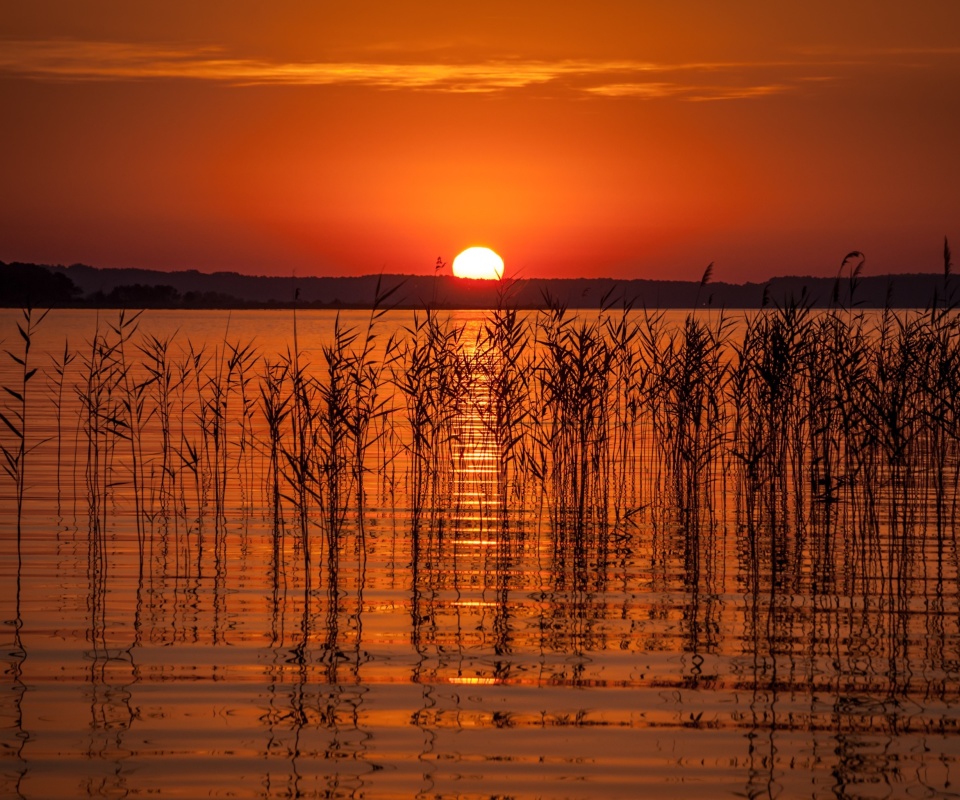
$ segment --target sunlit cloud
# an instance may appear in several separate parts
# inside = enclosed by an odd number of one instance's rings
[[[586,87],[585,91],[591,94],[608,97],[638,97],[651,99],[677,96],[684,88],[676,84],[663,82],[638,82],[636,83],[610,83],[597,86]]]
[[[478,63],[272,62],[260,60],[229,58],[213,47],[191,50],[119,43],[63,41],[7,41],[0,50],[0,71],[38,79],[88,81],[168,79],[190,79],[225,82],[241,85],[268,84],[301,85],[363,85],[380,88],[491,92],[545,84],[569,76],[579,77],[614,72],[634,72],[656,69],[653,65],[627,61],[495,61]]]
[[[854,63],[800,55],[794,60],[770,62],[700,62],[660,64],[631,60],[497,60],[473,63],[387,63],[370,61],[288,62],[228,57],[222,49],[211,47],[190,48],[126,43],[65,40],[7,41],[0,46],[0,74],[16,75],[35,80],[92,82],[97,81],[194,80],[239,85],[355,86],[379,89],[466,93],[491,93],[540,87],[604,98],[676,99],[696,102],[758,98],[790,92],[803,83],[834,80],[836,72]]]
[[[695,102],[744,99],[763,97],[792,91],[792,87],[784,84],[766,85],[724,86],[697,86],[660,82],[649,82],[645,83],[615,83],[585,88],[590,94],[607,97],[635,97],[647,99],[676,98]]]
[[[701,87],[696,91],[691,91],[686,99],[697,102],[701,102],[758,98],[781,94],[792,91],[792,87],[782,84],[773,84],[769,85],[744,86],[736,87]]]

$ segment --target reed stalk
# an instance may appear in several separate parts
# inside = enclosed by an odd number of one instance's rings
[[[56,377],[52,387],[54,408],[56,416],[56,432],[57,454],[56,471],[58,506],[62,495],[63,429],[62,425],[63,417],[63,410],[64,388],[68,371],[77,354],[69,349],[69,340],[65,337],[63,356],[58,360],[52,357],[54,374]]]
[[[4,385],[3,390],[14,402],[13,407],[7,406],[7,414],[0,413],[0,421],[14,437],[14,443],[10,446],[0,443],[0,449],[4,457],[3,468],[14,484],[16,503],[16,527],[18,588],[22,565],[22,528],[24,501],[26,485],[26,466],[27,456],[39,443],[28,445],[28,387],[37,372],[37,368],[30,368],[30,349],[37,328],[46,316],[48,309],[35,316],[32,308],[28,307],[22,310],[23,321],[17,323],[17,329],[22,341],[21,355],[6,351],[11,360],[19,367],[19,381],[16,388]],[[18,618],[19,622],[19,594],[18,590]]]
[[[450,586],[447,577],[423,566],[447,557],[469,495],[478,497],[476,524],[498,540],[483,568],[506,569],[530,529],[546,535],[558,584],[574,592],[602,591],[610,562],[640,543],[641,523],[650,522],[650,548],[657,558],[681,558],[690,592],[704,593],[725,509],[742,525],[739,544],[757,581],[771,581],[781,593],[802,578],[808,556],[818,565],[818,580],[897,592],[917,563],[919,532],[925,524],[917,498],[928,497],[938,532],[937,558],[942,565],[954,549],[959,480],[960,330],[954,308],[938,297],[926,312],[867,314],[856,305],[862,254],[853,252],[842,262],[836,305],[816,312],[806,296],[771,305],[735,324],[722,312],[694,311],[674,326],[662,312],[643,311],[605,299],[598,315],[575,314],[552,300],[536,315],[513,310],[505,296],[469,337],[465,326],[431,309],[392,334],[385,314],[393,291],[379,289],[368,322],[354,326],[337,317],[329,340],[304,347],[302,316],[294,312],[291,348],[267,358],[251,343],[232,343],[228,334],[212,349],[177,348],[176,337],[137,336],[139,315],[123,312],[109,325],[98,324],[84,352],[65,350],[52,366],[52,404],[62,410],[73,378],[80,411],[76,476],[85,475],[91,535],[91,564],[100,582],[105,574],[108,514],[125,502],[135,517],[141,571],[168,570],[165,538],[155,563],[153,527],[159,518],[187,519],[185,540],[177,542],[177,572],[201,577],[212,562],[221,583],[227,568],[227,521],[252,511],[259,469],[263,505],[274,526],[273,558],[277,593],[283,571],[301,559],[305,609],[325,600],[312,589],[325,580],[328,626],[344,637],[345,581],[362,588],[371,509],[405,502],[418,614],[429,614],[431,598]],[[30,433],[31,340],[43,316],[27,311],[19,329],[25,347],[11,354],[18,375],[1,410],[4,468],[17,493],[19,556]],[[510,646],[509,614],[497,621],[497,647]],[[211,555],[203,535],[211,513],[217,538]],[[498,602],[507,603],[508,581],[493,586]],[[64,431],[57,419],[57,461]],[[836,564],[843,557],[851,563],[848,576]],[[356,574],[341,562],[356,557]]]

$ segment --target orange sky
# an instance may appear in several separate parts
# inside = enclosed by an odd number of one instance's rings
[[[742,281],[787,274],[833,275],[848,250],[863,250],[869,273],[940,270],[944,234],[960,245],[960,2],[642,2],[418,2],[198,0],[155,2],[0,0],[0,176],[0,260],[276,274],[430,273],[438,254],[449,262],[466,245],[488,245],[505,257],[507,275],[698,278],[712,260],[715,280]]]

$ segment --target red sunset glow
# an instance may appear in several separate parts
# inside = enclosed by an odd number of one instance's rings
[[[936,271],[944,235],[960,241],[960,160],[956,152],[960,66],[960,6],[947,0],[918,5],[859,1],[775,6],[755,0],[732,8],[707,2],[556,4],[491,2],[470,10],[441,2],[341,4],[200,4],[178,0],[150,8],[96,0],[89,2],[4,3],[0,72],[4,102],[0,260],[290,275],[431,273],[437,252],[448,262],[473,241],[487,241],[507,257],[510,272],[527,277],[599,276],[696,279],[712,260],[718,280],[745,281],[785,274],[833,274],[841,254],[856,248],[869,254],[871,272]]]

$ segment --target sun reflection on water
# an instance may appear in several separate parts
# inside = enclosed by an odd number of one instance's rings
[[[60,425],[74,425],[57,453],[53,392],[36,390],[23,527],[23,570],[15,570],[14,498],[3,488],[0,579],[21,591],[0,595],[5,667],[12,689],[0,702],[1,744],[10,757],[0,769],[0,794],[27,797],[144,793],[256,796],[469,795],[463,775],[483,769],[521,798],[614,784],[632,797],[643,769],[662,781],[682,763],[685,777],[723,793],[809,795],[822,783],[835,796],[856,796],[864,785],[889,788],[908,771],[918,793],[935,794],[955,779],[960,696],[959,561],[952,515],[957,443],[937,440],[947,469],[943,487],[920,470],[881,461],[892,442],[876,439],[872,453],[835,451],[835,435],[813,429],[818,480],[808,484],[788,469],[769,485],[752,478],[776,453],[758,446],[780,416],[727,418],[745,449],[723,454],[676,419],[693,394],[659,386],[673,407],[641,417],[637,391],[654,391],[652,366],[608,365],[619,381],[608,398],[590,393],[612,385],[539,329],[526,355],[551,366],[549,389],[517,384],[508,343],[485,340],[483,319],[471,318],[448,340],[450,376],[423,427],[430,439],[417,474],[407,395],[385,390],[392,427],[378,417],[358,510],[359,469],[339,482],[315,477],[336,460],[308,460],[299,497],[291,436],[271,455],[260,373],[231,365],[219,326],[198,372],[186,343],[170,357],[187,375],[164,418],[156,394],[142,423],[139,525],[134,522],[130,443],[116,427],[118,383],[101,397],[102,417],[85,416],[79,395],[93,390],[71,371]],[[312,377],[330,374],[323,347],[336,329],[329,318],[310,326],[302,319],[303,358]],[[31,354],[59,352],[63,334],[94,323],[91,315],[73,311]],[[226,413],[203,400],[217,372],[213,348],[223,356]],[[605,352],[576,321],[565,329],[591,359]],[[230,330],[244,334],[290,321],[236,316]],[[328,420],[298,429],[305,439],[344,430]],[[510,417],[521,388],[539,419]],[[273,454],[288,476],[273,483]],[[783,447],[783,464],[806,455]],[[609,424],[595,424],[602,399]]]

